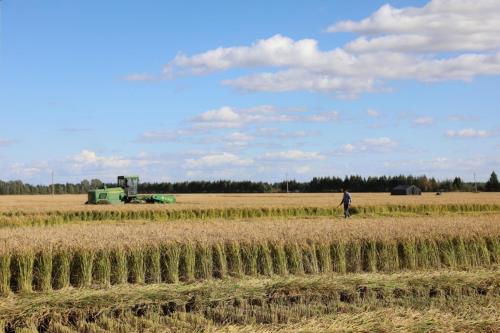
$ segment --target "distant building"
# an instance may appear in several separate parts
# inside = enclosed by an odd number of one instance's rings
[[[391,192],[391,195],[421,195],[421,191],[422,192],[420,188],[414,185],[398,185],[400,186],[396,186]]]

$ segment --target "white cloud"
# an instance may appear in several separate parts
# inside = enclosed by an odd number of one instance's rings
[[[344,77],[333,75],[326,73],[316,73],[301,69],[289,69],[291,70],[280,71],[273,73],[263,73],[240,77],[235,79],[224,80],[222,84],[234,87],[240,90],[247,91],[284,92],[302,90],[314,92],[336,92],[339,97],[344,98],[353,98],[363,92],[372,92],[380,89],[376,87],[375,80],[369,77]]]
[[[246,133],[242,132],[234,132],[229,135],[223,138],[224,144],[225,142],[226,147],[233,148],[242,148],[247,147],[249,143],[255,140],[255,137]]]
[[[311,171],[311,167],[308,165],[302,165],[304,166],[299,166],[294,168],[293,170],[298,174],[303,174],[307,173]]]
[[[300,90],[320,92],[333,92],[343,98],[353,98],[362,93],[385,90],[383,83],[387,80],[416,80],[426,82],[449,80],[470,80],[479,75],[500,75],[500,6],[498,1],[484,0],[477,1],[435,0],[423,7],[415,8],[411,7],[399,9],[386,5],[369,17],[359,22],[345,21],[332,25],[328,30],[332,32],[347,31],[358,33],[362,36],[343,47],[322,51],[315,39],[294,40],[279,34],[266,39],[259,40],[248,46],[221,47],[191,56],[180,54],[166,65],[165,70],[170,75],[202,74],[239,68],[251,68],[258,72],[226,80],[222,83],[242,90],[279,92]],[[259,73],[264,68],[276,69]],[[440,52],[454,52],[445,54]]]
[[[388,152],[393,150],[398,147],[398,142],[397,142],[390,138],[386,137],[381,137],[379,138],[368,138],[352,144],[350,143],[344,145],[340,148],[339,153],[344,153],[346,154],[364,152]]]
[[[24,163],[14,163],[9,166],[9,171],[17,177],[28,178],[45,173],[49,173],[49,166],[48,162],[44,161],[36,161],[38,162]]]
[[[150,81],[154,80],[154,76],[153,76],[149,74],[139,73],[135,73],[137,74],[131,74],[124,77],[122,79],[126,81]]]
[[[73,164],[73,166],[78,168],[82,168],[90,166],[101,168],[122,168],[130,166],[132,162],[130,159],[126,159],[118,156],[99,156],[96,152],[87,150],[83,150],[78,154],[73,156],[70,160]]]
[[[326,157],[318,152],[307,152],[299,150],[287,150],[289,151],[270,152],[266,152],[262,157],[262,159],[269,160],[320,160]]]
[[[476,51],[494,50],[500,47],[500,2],[493,0],[433,0],[421,8],[410,7],[399,9],[388,5],[384,5],[372,15],[360,21],[341,21],[329,27],[326,31],[333,32],[354,32],[363,36],[349,43],[346,47],[347,51],[358,52],[391,51],[404,52]]]
[[[224,107],[207,111],[191,119],[193,123],[203,124],[210,127],[221,128],[227,128],[240,127],[244,121],[241,116],[230,107],[224,106]]]
[[[57,159],[41,160],[24,163],[14,162],[7,165],[4,171],[0,170],[9,178],[18,177],[26,181],[41,183],[47,183],[50,179],[50,172],[54,172],[56,182],[78,182],[84,179],[99,178],[106,181],[115,181],[117,175],[124,174],[139,174],[142,180],[148,179],[156,181],[162,177],[169,177],[176,169],[171,167],[174,165],[179,166],[178,157],[171,154],[154,156],[144,152],[140,152],[131,157],[126,157],[114,155],[102,155],[91,150],[83,150],[76,154]]]
[[[368,109],[367,111],[367,115],[370,117],[376,118],[380,116],[380,113],[377,111],[373,109]]]
[[[257,107],[240,109],[227,106],[217,109],[209,110],[189,119],[189,121],[195,129],[238,128],[245,127],[252,124],[266,124],[277,123],[300,122],[327,122],[339,120],[340,113],[336,111],[321,112],[308,114],[305,110],[281,109],[268,105],[255,106]]]
[[[326,64],[322,63],[327,60],[318,49],[317,41],[313,39],[304,39],[296,41],[290,38],[278,34],[266,39],[259,40],[251,46],[222,47],[202,53],[191,56],[179,54],[165,67],[168,72],[173,68],[182,68],[187,69],[193,74],[203,74],[215,71],[225,70],[237,67],[245,67],[276,66],[281,67],[294,66],[307,67]],[[335,55],[335,59],[343,57],[343,51],[338,51],[339,55]]]
[[[255,135],[260,138],[264,137],[265,138],[279,138],[283,139],[300,138],[304,138],[313,136],[318,135],[318,132],[314,131],[299,130],[295,131],[287,131],[276,128],[259,127],[255,132]]]
[[[153,143],[170,142],[178,140],[187,136],[194,133],[192,131],[184,130],[169,130],[149,131],[143,132],[139,137],[137,141],[144,143]]]
[[[445,134],[449,137],[470,138],[483,138],[488,136],[491,134],[487,131],[483,130],[478,130],[471,128],[466,128],[468,129],[456,130],[448,130]]]
[[[280,110],[268,105],[264,105],[245,109],[237,109],[227,106],[217,109],[210,110],[203,113],[190,119],[190,122],[197,128],[234,128],[243,127],[252,124],[259,123],[288,122],[295,121],[299,118],[297,116],[284,111]]]
[[[352,144],[347,144],[342,147],[342,152],[347,153],[351,153],[355,151],[356,149],[356,147]]]
[[[188,169],[196,169],[205,168],[209,169],[215,167],[220,167],[243,166],[249,166],[253,164],[253,159],[245,159],[238,156],[234,154],[226,152],[221,153],[208,154],[197,158],[189,158],[185,160],[184,167]]]
[[[246,142],[254,140],[254,137],[245,133],[239,132],[233,132],[226,138],[231,141]]]
[[[340,115],[339,112],[335,111],[331,111],[327,112],[321,112],[313,115],[308,118],[310,121],[315,122],[325,122],[336,121],[338,120]]]
[[[448,117],[449,122],[450,121],[459,122],[464,122],[475,121],[479,120],[479,117],[475,116],[463,115],[452,115]]]
[[[362,140],[362,143],[368,147],[381,148],[391,148],[397,146],[397,142],[387,137],[382,137],[378,138],[370,138]]]
[[[427,117],[418,117],[412,120],[413,124],[421,126],[429,126],[433,124],[434,122],[434,118],[425,116]]]

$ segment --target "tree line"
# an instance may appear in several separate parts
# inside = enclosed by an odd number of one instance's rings
[[[496,173],[492,172],[488,182],[478,183],[464,182],[460,177],[444,180],[438,180],[424,176],[401,175],[397,176],[364,177],[357,175],[347,176],[343,178],[337,177],[314,177],[311,181],[303,182],[292,180],[272,183],[266,182],[219,180],[215,181],[195,181],[150,183],[152,182],[139,183],[139,192],[144,193],[252,193],[295,192],[313,193],[318,192],[338,192],[344,189],[354,192],[388,192],[398,185],[416,185],[425,192],[450,191],[477,191],[500,191],[500,185]],[[79,183],[54,184],[53,188],[49,185],[30,185],[19,180],[11,181],[0,181],[0,195],[39,194],[83,194],[94,188],[100,188],[104,183],[98,179],[84,180]],[[117,184],[105,184],[111,188]]]

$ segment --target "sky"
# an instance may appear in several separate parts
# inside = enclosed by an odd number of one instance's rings
[[[1,0],[0,5],[0,179],[48,184],[54,171],[55,182],[74,182],[94,178],[112,182],[120,174],[138,174],[143,181],[234,180],[279,181],[288,178],[304,181],[316,176],[423,174],[441,179],[458,176],[466,180],[487,180],[492,170],[500,171],[500,1],[491,0],[369,1],[125,1]]]

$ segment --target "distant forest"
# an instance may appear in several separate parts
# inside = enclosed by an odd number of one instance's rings
[[[450,191],[475,191],[476,185],[478,191],[500,191],[500,187],[496,173],[492,172],[490,179],[486,182],[476,184],[462,181],[459,177],[448,180],[438,180],[424,176],[415,177],[402,175],[396,176],[364,177],[354,175],[343,178],[335,177],[316,177],[307,182],[300,182],[293,180],[272,183],[264,182],[222,180],[214,181],[197,181],[150,183],[140,183],[139,188],[140,193],[276,193],[282,193],[287,191],[292,192],[314,193],[323,192],[338,192],[344,189],[354,192],[388,192],[397,185],[415,185],[419,187],[425,192]],[[52,185],[32,185],[18,181],[0,181],[0,195],[29,194],[52,194]],[[84,180],[79,183],[54,184],[54,194],[85,194],[89,189],[102,187],[103,183],[98,179]],[[105,184],[111,188],[117,184]]]

